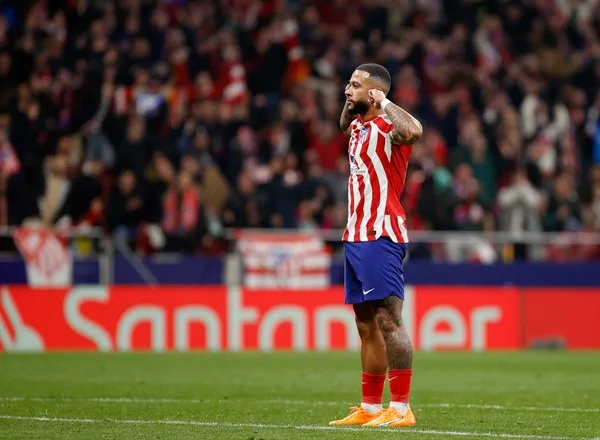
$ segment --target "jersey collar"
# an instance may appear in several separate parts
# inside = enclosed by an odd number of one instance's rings
[[[363,120],[362,115],[358,115],[358,122],[362,124],[374,121],[378,118],[383,116],[385,114],[381,113],[377,115],[371,118],[372,119]]]

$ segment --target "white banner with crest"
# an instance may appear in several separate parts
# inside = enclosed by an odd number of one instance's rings
[[[13,231],[13,237],[18,248],[22,256],[25,260],[28,283],[31,286],[41,287],[62,286],[70,286],[72,283],[73,260],[71,251],[61,237],[51,230],[31,228],[20,228]]]
[[[242,255],[244,270],[244,282],[245,286],[254,288],[293,289],[327,288],[330,284],[331,255],[321,238],[305,233],[271,233],[244,231],[239,234],[238,249]]]

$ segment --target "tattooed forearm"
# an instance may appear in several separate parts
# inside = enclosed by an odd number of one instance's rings
[[[421,124],[414,117],[397,105],[391,102],[384,106],[384,112],[388,115],[392,122],[394,127],[392,133],[392,138],[400,144],[410,145],[417,141],[421,137],[423,130]]]
[[[350,125],[354,119],[352,114],[349,112],[348,107],[348,103],[346,102],[342,111],[340,119],[340,128],[344,133],[348,135],[349,133],[349,129]]]

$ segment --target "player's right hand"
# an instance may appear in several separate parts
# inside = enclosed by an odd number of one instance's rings
[[[368,91],[368,95],[373,106],[377,108],[377,109],[381,108],[381,103],[385,98],[386,96],[384,92],[378,89],[371,89]]]

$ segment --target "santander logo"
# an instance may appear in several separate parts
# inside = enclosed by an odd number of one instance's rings
[[[249,348],[270,351],[288,343],[293,350],[319,349],[324,350],[332,348],[329,326],[337,322],[345,327],[348,348],[358,348],[358,338],[354,331],[354,319],[351,311],[347,307],[330,305],[311,308],[294,305],[274,305],[256,304],[252,306],[244,304],[242,291],[235,288],[227,289],[223,288],[211,289],[211,297],[216,289],[226,304],[204,304],[200,301],[204,295],[197,293],[195,302],[187,304],[184,299],[174,306],[170,303],[142,301],[120,310],[117,321],[104,326],[97,320],[90,319],[82,313],[83,305],[90,300],[105,303],[111,300],[108,289],[100,288],[74,288],[67,296],[64,307],[64,316],[71,329],[79,335],[91,341],[100,350],[129,351],[142,348],[157,351],[173,350],[186,351],[199,348],[216,351],[225,349],[236,351]],[[136,338],[135,332],[142,326],[149,327],[149,339]],[[281,326],[287,326],[288,330],[284,336],[277,334]],[[165,290],[159,293],[165,298],[173,293]],[[198,326],[205,336],[199,336]],[[310,324],[314,326],[311,333],[308,329]]]
[[[11,352],[19,347],[30,350],[75,349],[110,351],[150,350],[154,351],[223,350],[255,350],[270,351],[280,349],[306,350],[359,349],[359,339],[355,329],[353,311],[336,296],[323,295],[324,291],[290,291],[288,296],[274,291],[266,292],[223,287],[165,288],[149,289],[145,287],[76,287],[69,289],[39,289],[13,288],[11,293],[6,287],[3,297],[10,298],[8,305],[3,304],[0,315],[10,315],[11,329],[0,324],[0,349]],[[15,339],[27,342],[18,344]]]
[[[339,287],[316,290],[260,290],[221,286],[195,287],[136,287],[75,286],[67,289],[33,289],[26,287],[3,287],[0,296],[0,351],[84,350],[105,351],[154,351],[227,350],[231,351],[254,350],[266,351],[281,350],[359,350],[360,344],[351,307],[343,304],[343,289]],[[518,344],[518,297],[503,293],[482,295],[478,292],[458,291],[453,295],[435,289],[407,287],[404,318],[415,347],[422,350],[453,349],[485,350],[491,348],[516,348]]]

